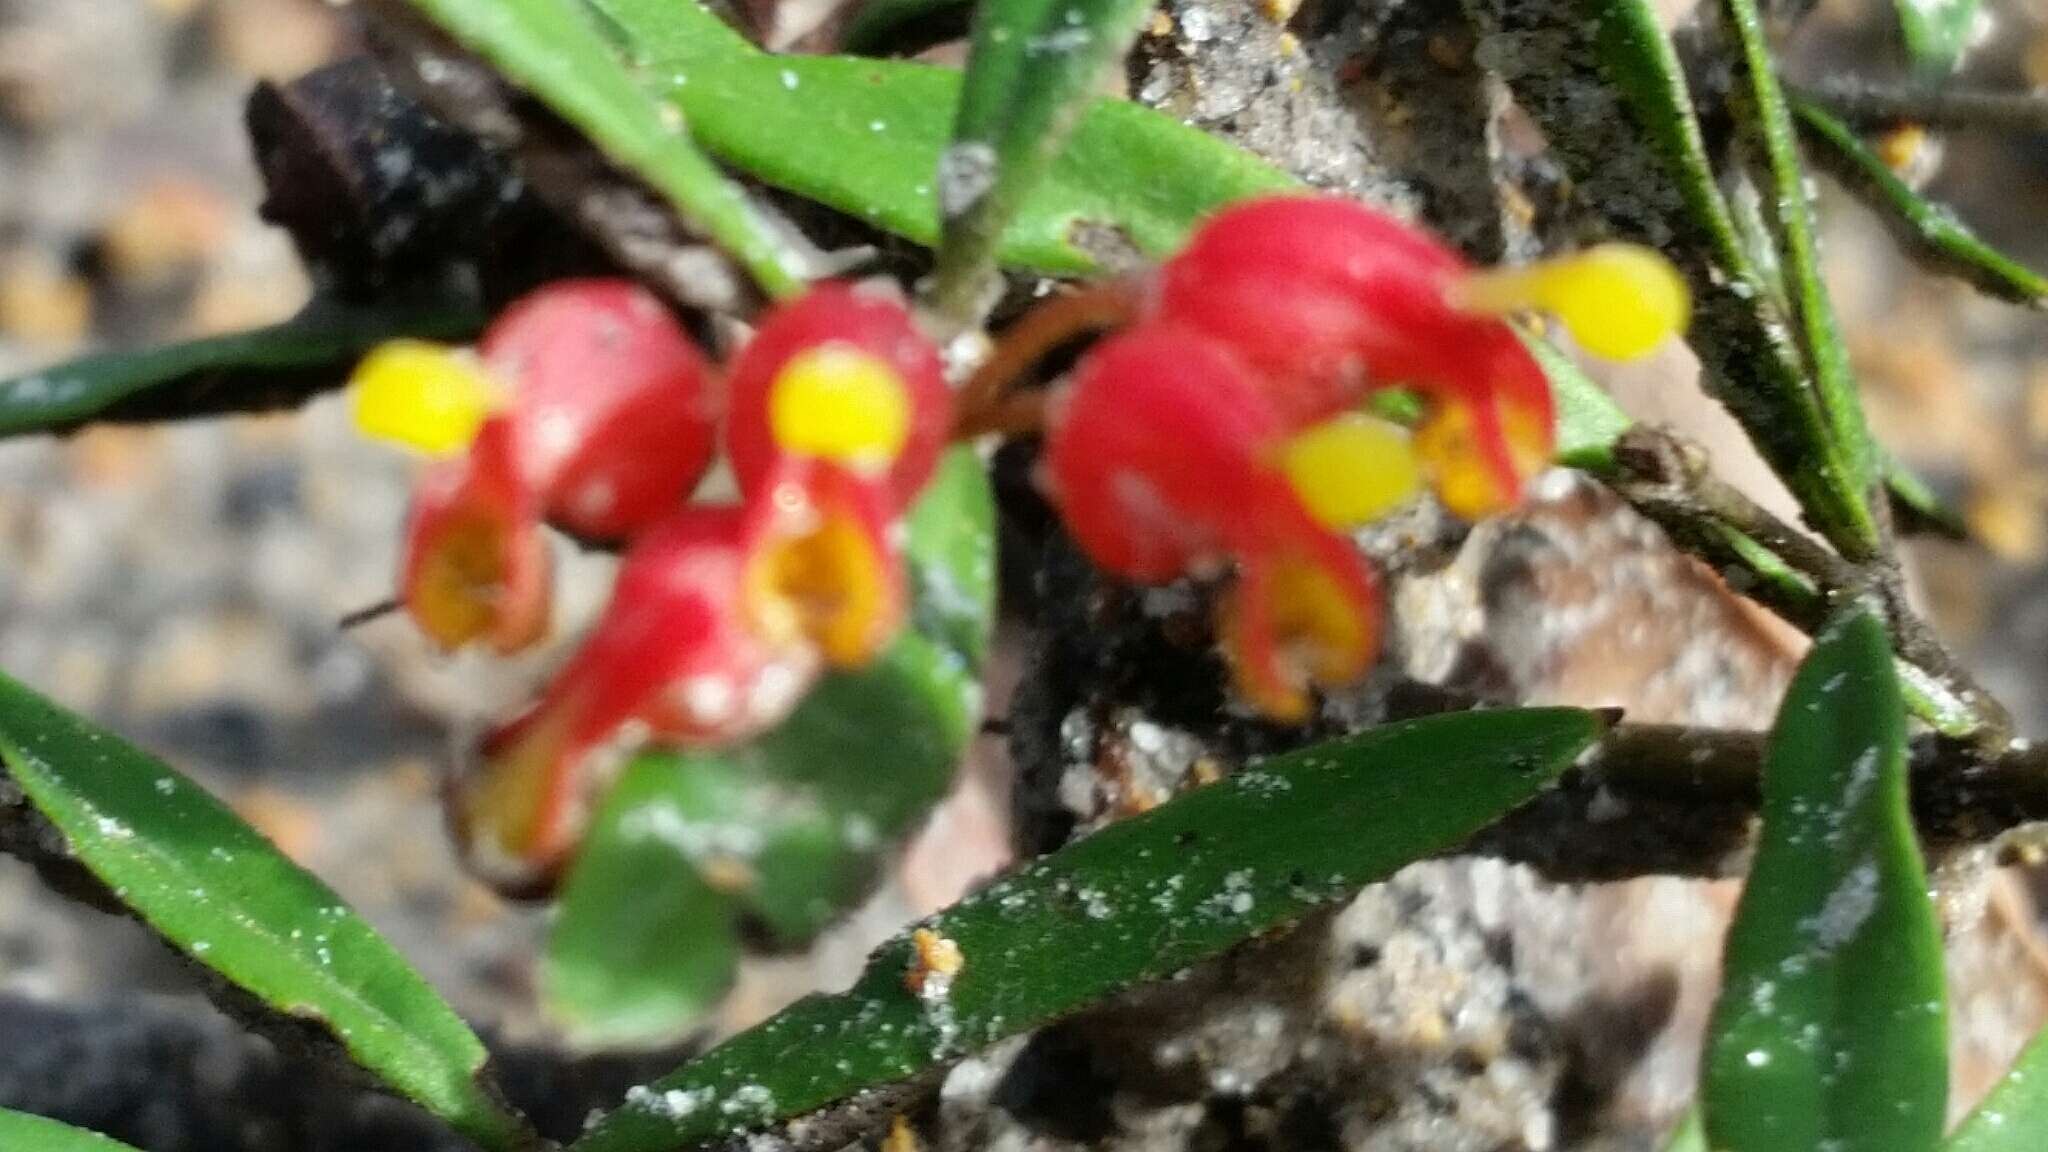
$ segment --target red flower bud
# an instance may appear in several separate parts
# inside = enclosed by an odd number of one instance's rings
[[[830,460],[860,476],[885,477],[895,506],[907,508],[928,480],[948,437],[952,403],[939,354],[901,303],[892,296],[842,283],[824,283],[768,314],[731,366],[727,447],[743,493],[755,493],[780,459],[793,456]]]

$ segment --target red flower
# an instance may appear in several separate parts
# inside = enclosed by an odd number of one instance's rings
[[[550,567],[546,541],[541,534],[537,500],[520,472],[512,423],[501,417],[487,420],[464,458],[431,465],[416,486],[404,544],[400,583],[403,606],[424,634],[442,649],[453,650],[479,639],[503,654],[518,651],[545,635],[550,616]]]
[[[484,740],[481,764],[459,793],[459,821],[478,861],[497,874],[523,877],[550,871],[579,840],[596,759],[615,742],[651,738],[697,747],[724,745],[757,735],[787,717],[824,665],[862,665],[892,639],[905,614],[904,572],[883,490],[832,465],[804,460],[783,465],[742,508],[686,508],[640,539],[626,557],[605,616],[528,712]]]
[[[411,341],[389,344],[367,358],[354,379],[357,420],[367,431],[437,452],[468,450],[466,460],[430,468],[414,498],[400,596],[425,634],[446,649],[483,637],[508,653],[545,633],[548,556],[538,526],[542,518],[586,537],[623,540],[676,511],[693,491],[712,460],[719,403],[714,378],[689,336],[651,295],[630,281],[584,280],[552,283],[507,309],[481,339],[480,358]]]
[[[1241,692],[1263,712],[1277,719],[1305,719],[1312,685],[1345,683],[1368,668],[1378,645],[1378,607],[1375,580],[1350,542],[1315,520],[1284,468],[1290,431],[1257,374],[1225,344],[1181,327],[1156,322],[1104,340],[1084,358],[1052,413],[1044,457],[1047,484],[1077,542],[1106,570],[1139,583],[1164,583],[1185,575],[1221,574],[1235,560],[1239,579],[1222,607],[1224,648]]]
[[[1472,518],[1515,505],[1527,478],[1548,465],[1553,448],[1554,415],[1547,379],[1505,320],[1466,310],[1454,302],[1455,289],[1472,274],[1462,258],[1415,228],[1353,201],[1324,198],[1275,198],[1251,201],[1217,213],[1159,273],[1151,312],[1227,342],[1256,369],[1285,420],[1298,429],[1355,407],[1373,390],[1405,385],[1423,394],[1430,408],[1417,445],[1436,473],[1440,493],[1455,512]]]
[[[907,507],[926,484],[948,439],[952,402],[939,354],[897,298],[844,283],[824,283],[768,314],[731,366],[727,446],[742,492],[753,493],[783,457],[800,456],[831,460],[862,476],[886,476],[896,506]]]

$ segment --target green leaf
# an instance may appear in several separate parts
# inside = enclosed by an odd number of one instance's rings
[[[2035,1035],[2008,1072],[1949,1137],[1944,1152],[2035,1152],[2048,1142],[2048,1028]]]
[[[1806,139],[1817,147],[1821,162],[1879,214],[1900,244],[1920,261],[1996,297],[2021,304],[2039,306],[2048,296],[2048,279],[1983,242],[1945,207],[1927,200],[1898,177],[1847,125],[1810,101],[1795,101],[1793,106]]]
[[[128,1146],[101,1135],[32,1115],[0,1109],[0,1147],[12,1152],[134,1152]]]
[[[1705,385],[1733,414],[1801,503],[1811,521],[1842,550],[1861,555],[1876,533],[1862,489],[1838,455],[1835,429],[1814,388],[1787,319],[1723,197],[1679,61],[1651,0],[1464,0],[1491,42],[1503,76],[1550,141],[1550,151],[1574,181],[1577,202],[1603,219],[1615,235],[1659,248],[1680,265],[1696,302],[1689,340],[1703,361]]]
[[[318,299],[289,321],[253,331],[136,351],[99,354],[0,383],[0,436],[69,430],[92,420],[153,420],[267,408],[300,402],[318,391],[340,385],[354,361],[367,349],[392,337],[459,340],[478,332],[485,321],[476,302],[444,295],[422,300],[397,299],[368,306]]]
[[[1710,1152],[1699,1110],[1694,1107],[1687,1112],[1664,1147],[1662,1152]]]
[[[539,978],[542,1003],[575,1043],[590,1048],[623,1048],[669,1039],[702,1017],[729,985],[739,957],[731,900],[705,880],[685,849],[713,850],[736,809],[725,780],[694,772],[676,757],[642,757],[629,766],[610,792],[560,896]],[[754,836],[752,827],[741,825],[738,834]]]
[[[1755,0],[1727,0],[1731,20],[1745,59],[1746,99],[1737,103],[1767,160],[1770,176],[1768,201],[1779,230],[1788,293],[1801,334],[1814,390],[1827,425],[1820,466],[1829,479],[1844,519],[1830,539],[1854,558],[1868,557],[1878,544],[1878,533],[1867,502],[1879,481],[1878,453],[1873,446],[1823,275],[1806,171],[1799,151],[1790,110],[1777,79]]]
[[[1821,634],[1793,680],[1772,733],[1762,776],[1762,828],[1753,866],[1730,933],[1724,960],[1724,986],[1711,1023],[1702,1089],[1710,1146],[1730,1152],[1814,1152],[1927,1152],[1941,1138],[1947,1083],[1943,964],[1939,932],[1908,808],[1905,717],[1886,632],[1870,611],[1858,607]]]
[[[975,671],[993,615],[993,503],[984,469],[971,449],[952,450],[910,516],[907,552],[917,588],[914,627],[871,669],[828,677],[785,724],[746,747],[719,753],[654,753],[638,758],[608,797],[563,892],[541,977],[546,1007],[578,1043],[619,1047],[672,1038],[689,1027],[725,991],[736,961],[741,920],[750,920],[784,943],[805,941],[866,895],[874,875],[895,845],[944,793],[979,720],[980,688]]]
[[[1970,44],[1980,4],[1978,0],[1894,0],[1908,55],[1915,69],[1925,74],[1946,75],[1955,69]]]
[[[1153,0],[979,0],[972,24],[971,46],[949,147],[940,159],[938,177],[941,236],[930,295],[941,310],[964,322],[978,320],[989,296],[999,238],[1029,192],[1043,181],[1107,66],[1126,52]]]
[[[1602,387],[1587,377],[1577,364],[1545,338],[1517,332],[1550,382],[1556,409],[1556,459],[1559,464],[1600,473],[1612,469],[1612,451],[1616,441],[1633,423]]]
[[[608,158],[646,181],[752,274],[766,292],[790,295],[803,287],[801,262],[776,226],[696,147],[684,125],[630,73],[603,31],[577,0],[410,0],[413,6],[585,134]]]
[[[960,72],[918,64],[846,57],[774,56],[755,51],[695,4],[675,0],[589,0],[628,45],[643,77],[683,110],[698,143],[722,161],[771,185],[828,206],[929,248],[940,233],[935,177],[961,96]],[[1004,231],[998,255],[1006,265],[1059,274],[1085,274],[1101,268],[1094,235],[1121,235],[1145,255],[1159,257],[1174,252],[1197,221],[1231,200],[1297,186],[1293,179],[1240,149],[1153,111],[1124,101],[1101,99],[1088,108],[1043,182],[1030,191]]]
[[[986,654],[996,590],[995,507],[985,465],[971,447],[957,447],[946,453],[933,479],[907,518],[908,538],[906,549],[913,589],[913,612],[916,631],[943,642],[971,665],[979,666]]]
[[[1447,851],[1547,786],[1603,729],[1597,716],[1577,710],[1531,708],[1442,716],[1392,725],[1273,759],[1119,823],[1020,868],[923,924],[960,946],[965,964],[945,995],[920,999],[904,985],[913,949],[908,932],[877,950],[855,987],[842,995],[809,997],[637,1094],[575,1145],[576,1152],[654,1152],[757,1128],[911,1076],[1143,982],[1162,978],[1385,877],[1410,861]]]
[[[481,1043],[403,958],[316,878],[296,866],[218,801],[159,761],[61,709],[6,676],[0,676],[0,766],[70,854],[137,917],[175,948],[295,1022],[325,1030],[361,1066],[479,1143],[494,1149],[526,1147],[521,1124],[498,1105],[482,1083],[487,1053]]]

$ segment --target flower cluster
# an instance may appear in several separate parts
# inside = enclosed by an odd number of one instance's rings
[[[1354,201],[1288,196],[1245,202],[1215,216],[1144,285],[1133,325],[1093,346],[1052,404],[1045,455],[1047,486],[1078,542],[1106,571],[1151,585],[1236,568],[1236,581],[1222,602],[1219,635],[1241,695],[1269,718],[1298,721],[1310,711],[1313,687],[1348,682],[1369,667],[1377,651],[1379,608],[1374,576],[1344,532],[1379,516],[1427,482],[1455,514],[1475,518],[1511,507],[1553,454],[1554,421],[1549,382],[1505,317],[1531,307],[1552,312],[1586,350],[1611,358],[1640,355],[1683,326],[1688,308],[1682,280],[1654,253],[1618,244],[1523,268],[1479,272],[1429,236]],[[1421,398],[1425,413],[1411,432],[1360,410],[1374,392],[1404,388]]]
[[[900,520],[932,473],[950,427],[950,401],[937,352],[896,299],[843,284],[824,284],[771,313],[721,377],[659,302],[628,282],[571,280],[542,289],[504,313],[472,353],[411,343],[388,345],[365,360],[353,382],[358,423],[368,431],[456,457],[431,466],[416,488],[401,575],[401,602],[425,634],[448,650],[479,640],[506,653],[531,643],[546,631],[549,579],[543,520],[576,535],[629,545],[605,615],[528,711],[485,737],[480,768],[456,797],[457,817],[477,859],[511,878],[548,873],[575,844],[594,756],[628,733],[700,746],[741,741],[782,720],[823,668],[863,666],[891,642],[906,615]],[[713,459],[720,427],[741,495],[736,505],[687,504]]]

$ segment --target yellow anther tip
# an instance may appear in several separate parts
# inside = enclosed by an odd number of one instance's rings
[[[787,452],[864,468],[886,467],[898,457],[909,435],[911,419],[910,398],[902,379],[888,364],[863,351],[829,343],[794,357],[776,377],[770,396],[770,428],[776,444]]]
[[[432,455],[453,455],[465,449],[500,400],[497,386],[483,366],[466,353],[422,341],[399,340],[377,347],[360,363],[350,381],[353,421],[365,436],[405,445]]]
[[[1460,304],[1480,311],[1503,312],[1521,308],[1537,308],[1553,312],[1581,348],[1604,359],[1627,360],[1646,355],[1670,337],[1684,333],[1690,318],[1690,296],[1686,283],[1669,261],[1651,249],[1624,243],[1608,243],[1571,255],[1525,267],[1475,275],[1459,286],[1455,297]]]
[[[1349,529],[1377,520],[1412,497],[1421,487],[1421,474],[1408,432],[1392,423],[1360,413],[1347,413],[1322,423],[1291,439],[1284,449],[1282,466],[1297,496],[1316,521],[1332,529]]]

